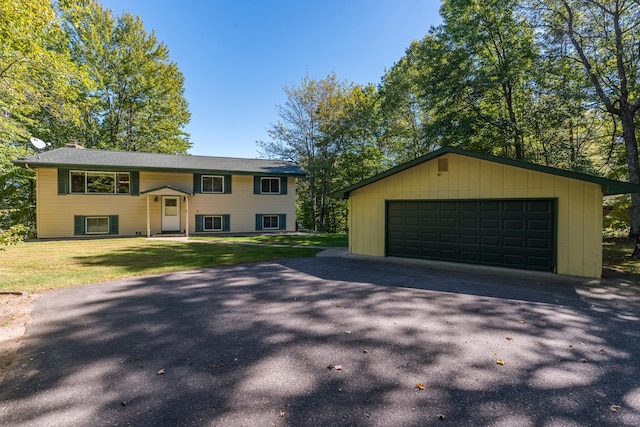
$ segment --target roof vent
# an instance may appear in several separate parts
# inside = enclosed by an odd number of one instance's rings
[[[70,148],[80,149],[84,149],[84,147],[80,144],[74,141],[74,142],[66,144],[65,143],[65,147]]]

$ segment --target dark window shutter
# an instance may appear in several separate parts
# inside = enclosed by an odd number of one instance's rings
[[[287,181],[288,181],[287,177],[282,177],[280,180],[280,194],[287,194]]]
[[[261,189],[260,184],[261,186],[261,181],[260,176],[254,176],[254,194],[261,194]]]
[[[230,175],[224,175],[223,178],[224,183],[223,184],[223,189],[224,194],[231,194],[232,192],[232,185],[231,187],[232,181],[232,176]]]
[[[69,194],[69,170],[67,169],[63,169],[59,168],[58,171],[58,194],[61,195],[65,194]]]
[[[286,214],[281,214],[280,213],[278,222],[279,228],[279,230],[286,230]]]
[[[77,215],[75,216],[74,217],[74,235],[84,235],[85,233],[85,217],[83,216]]]
[[[110,215],[109,218],[109,234],[115,235],[119,234],[119,219],[118,215]]]
[[[193,174],[193,190],[194,194],[196,193],[200,193],[202,192],[201,188],[202,180],[202,174]]]
[[[204,228],[204,215],[200,215],[196,214],[195,217],[195,231],[198,232],[203,232]]]
[[[256,230],[263,230],[263,215],[261,214],[256,214]]]
[[[230,215],[228,214],[224,214],[226,215],[222,215],[223,219],[223,226],[222,231],[230,231]]]
[[[134,171],[130,172],[130,194],[133,196],[138,196],[139,194],[139,172],[137,171]]]

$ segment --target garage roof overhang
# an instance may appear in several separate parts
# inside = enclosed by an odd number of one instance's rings
[[[549,174],[598,184],[602,186],[603,195],[609,195],[633,193],[640,193],[640,184],[636,184],[614,180],[578,172],[571,171],[540,165],[518,160],[495,156],[483,153],[476,152],[453,147],[443,147],[409,162],[400,165],[346,188],[332,194],[333,198],[348,199],[351,192],[420,164],[444,155],[451,153],[483,160],[531,170]]]

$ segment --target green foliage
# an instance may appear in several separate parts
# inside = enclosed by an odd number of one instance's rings
[[[640,183],[640,164],[636,132],[636,118],[640,105],[640,66],[638,52],[640,36],[637,30],[640,19],[640,3],[636,0],[595,0],[591,1],[571,0],[528,0],[535,8],[538,25],[544,30],[545,40],[549,45],[563,51],[562,55],[575,61],[580,67],[589,85],[592,102],[610,115],[614,117],[614,123],[621,125],[620,133],[611,135],[611,140],[620,139],[623,144],[629,182]],[[631,234],[635,236],[640,234],[640,194],[632,194]],[[611,151],[615,149],[617,144],[612,144]]]
[[[338,81],[334,73],[323,80],[314,80],[307,76],[298,87],[285,88],[287,99],[284,105],[277,107],[280,120],[267,131],[272,141],[258,141],[262,154],[267,157],[294,161],[304,168],[308,175],[298,180],[297,192],[298,198],[297,217],[302,228],[323,232],[337,232],[347,230],[347,209],[344,201],[334,199],[329,196],[341,188],[372,175],[380,170],[382,154],[373,142],[375,132],[379,127],[376,123],[375,107],[377,94],[372,86],[362,87]]]
[[[127,13],[115,18],[110,10],[104,10],[100,4],[92,0],[81,6],[73,4],[64,10],[65,29],[70,41],[72,58],[87,70],[88,79],[81,82],[84,107],[82,126],[77,131],[86,147],[132,151],[171,153],[185,153],[191,145],[183,129],[190,119],[190,115],[184,93],[184,78],[175,63],[170,60],[168,47],[157,40],[154,33],[147,33],[140,18]]]
[[[619,195],[606,200],[604,207],[603,226],[603,235],[606,237],[625,237],[629,235],[631,224],[630,217],[631,199],[629,195]]]
[[[5,143],[0,150],[0,229],[8,230],[15,225],[22,225],[25,229],[23,234],[21,229],[17,229],[21,234],[31,237],[35,236],[35,172],[13,165],[12,160],[30,154],[25,147]]]
[[[27,142],[32,135],[51,142],[55,148],[76,141],[88,147],[122,150],[173,153],[184,153],[191,146],[183,129],[190,117],[184,95],[184,78],[174,63],[170,61],[168,49],[151,34],[147,34],[140,19],[128,14],[115,18],[96,1],[0,0],[0,124],[0,229],[7,231],[15,224],[25,225],[29,236],[35,235],[35,213],[34,172],[12,165],[12,160],[34,153]]]
[[[23,241],[28,230],[26,226],[19,224],[11,226],[7,229],[0,229],[0,250],[4,250],[3,246],[15,245]]]

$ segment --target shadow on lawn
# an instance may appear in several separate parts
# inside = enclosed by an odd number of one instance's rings
[[[344,259],[318,258],[178,273],[65,289],[38,299],[35,318],[20,355],[19,367],[7,376],[1,391],[0,424],[79,425],[99,424],[170,425],[423,426],[440,423],[439,414],[445,415],[447,425],[638,425],[640,421],[640,338],[637,306],[620,310],[613,301],[583,298],[570,284],[562,289],[505,276],[457,273]],[[418,381],[427,387],[424,391],[415,387]]]
[[[312,256],[321,250],[309,248],[272,247],[224,244],[211,244],[191,242],[187,243],[172,242],[171,244],[165,242],[161,245],[135,246],[97,255],[93,254],[75,257],[76,261],[88,266],[116,266],[137,273],[166,268],[177,267],[183,270],[232,265],[242,263],[268,261],[303,256]]]

